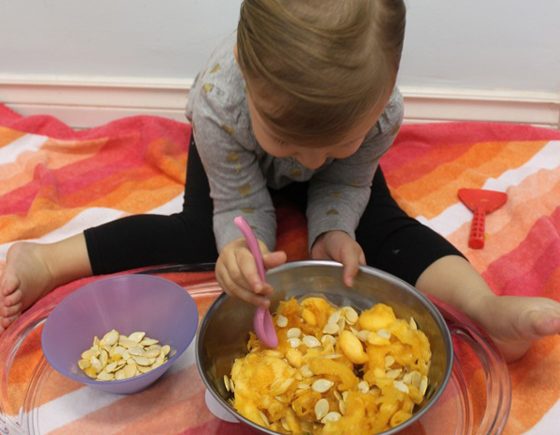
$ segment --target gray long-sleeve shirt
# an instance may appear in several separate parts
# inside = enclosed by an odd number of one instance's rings
[[[319,235],[330,230],[343,230],[354,239],[357,226],[370,197],[370,188],[379,159],[391,145],[401,124],[403,115],[402,97],[396,88],[377,123],[369,132],[357,152],[345,159],[329,159],[317,170],[309,170],[292,157],[278,158],[268,155],[259,145],[253,133],[247,105],[244,80],[233,54],[235,39],[232,35],[211,56],[205,70],[199,73],[189,94],[186,111],[187,117],[192,123],[197,148],[209,180],[210,192],[214,206],[213,226],[218,250],[231,241],[242,236],[233,222],[234,216],[243,215],[253,228],[258,238],[266,243],[269,249],[274,249],[276,240],[276,220],[274,207],[268,189],[279,189],[294,181],[309,181],[307,216],[310,248]]]

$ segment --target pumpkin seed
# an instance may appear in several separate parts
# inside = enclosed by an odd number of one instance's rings
[[[143,346],[151,346],[156,344],[160,342],[158,340],[146,337],[142,339],[142,340],[139,344]]]
[[[315,337],[310,335],[305,335],[302,340],[303,344],[304,344],[309,348],[321,347],[321,342]]]
[[[325,334],[334,334],[338,333],[339,330],[338,325],[337,323],[327,323],[324,327],[322,331]]]
[[[327,379],[325,379],[321,378],[313,382],[312,386],[312,390],[319,393],[323,393],[329,390],[334,384],[334,382]]]
[[[420,391],[422,395],[425,395],[428,385],[428,379],[426,376],[422,376],[422,378],[419,387]]]
[[[321,420],[323,418],[328,414],[329,408],[329,403],[327,399],[323,398],[319,400],[315,403],[314,409],[315,415],[317,420]]]
[[[287,338],[299,338],[301,335],[301,329],[296,327],[289,329],[286,334]]]
[[[342,308],[342,314],[344,315],[346,322],[350,325],[354,325],[358,320],[358,314],[353,308],[349,306],[346,306]]]
[[[364,394],[369,392],[369,385],[367,381],[363,380],[358,383],[357,387],[360,392],[364,393]]]
[[[118,342],[119,336],[119,332],[114,329],[112,329],[112,330],[105,334],[101,340],[96,343],[96,338],[98,337],[94,337],[94,345],[100,345],[104,347],[113,345]]]
[[[338,421],[342,417],[341,414],[335,411],[331,411],[333,412],[329,412],[322,420],[321,418],[321,423],[325,424],[328,422],[334,422]]]
[[[278,315],[276,319],[276,325],[281,328],[282,328],[286,327],[288,323],[288,319],[286,317],[282,315]]]
[[[134,332],[128,336],[128,339],[136,343],[140,343],[144,337],[145,336],[145,332]]]
[[[407,385],[404,382],[400,381],[393,381],[393,384],[396,389],[402,392],[407,394],[409,393],[409,389]]]
[[[301,340],[298,338],[289,338],[288,341],[290,345],[291,348],[298,348],[301,344]]]

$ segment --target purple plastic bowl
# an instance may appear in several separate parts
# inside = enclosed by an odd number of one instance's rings
[[[131,274],[104,278],[85,285],[64,299],[52,312],[47,319],[42,334],[42,347],[44,355],[52,367],[63,375],[76,381],[96,389],[118,394],[128,394],[140,391],[158,379],[188,347],[194,338],[198,324],[198,313],[196,304],[190,295],[178,285],[168,280],[154,276],[139,274]],[[172,350],[168,362],[149,372],[126,380],[98,381],[88,378],[77,366],[82,352],[90,348],[94,336],[101,337],[111,329],[116,329],[122,334],[128,335],[135,331],[144,331],[148,336],[159,340],[161,344],[169,344]]]

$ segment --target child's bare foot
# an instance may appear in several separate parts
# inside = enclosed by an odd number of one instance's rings
[[[54,288],[55,282],[45,260],[44,245],[24,242],[14,244],[8,251],[5,269],[3,274],[0,278],[0,334],[29,307],[42,296]]]
[[[523,356],[530,347],[534,340],[550,335],[560,334],[560,303],[550,299],[542,298],[506,296],[489,296],[482,301],[480,312],[477,320],[493,339],[507,361],[513,361]]]

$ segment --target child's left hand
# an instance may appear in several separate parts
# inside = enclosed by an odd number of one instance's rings
[[[352,287],[353,280],[359,269],[359,265],[365,265],[365,256],[361,246],[344,231],[336,230],[323,233],[317,238],[311,249],[311,257],[314,259],[329,259],[340,262],[344,265],[343,280],[348,287]]]

